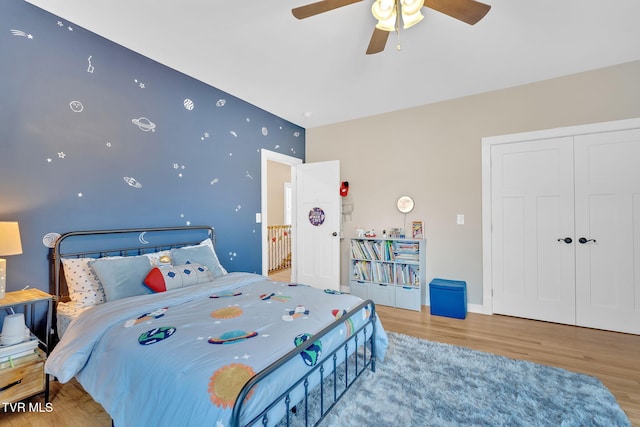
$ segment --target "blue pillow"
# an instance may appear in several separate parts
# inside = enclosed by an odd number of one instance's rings
[[[200,245],[174,249],[171,250],[171,257],[174,265],[193,264],[200,264],[205,266],[213,273],[213,277],[219,277],[225,274],[214,251],[208,245]]]
[[[143,283],[146,276],[152,268],[149,258],[145,256],[128,257],[105,259],[98,259],[92,262],[91,266],[102,284],[107,301],[111,301],[124,298],[151,293],[151,292]]]

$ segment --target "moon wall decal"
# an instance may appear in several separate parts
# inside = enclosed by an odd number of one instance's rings
[[[139,236],[139,242],[143,244],[147,244],[150,243],[146,240],[145,239],[145,234],[148,232],[141,232]]]

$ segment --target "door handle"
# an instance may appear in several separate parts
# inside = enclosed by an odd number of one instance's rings
[[[338,233],[334,231],[332,234],[333,238],[334,237],[338,236]]]
[[[571,244],[573,242],[572,238],[568,237],[564,237],[566,238],[560,238],[556,240],[559,242],[563,241],[567,244]]]
[[[596,240],[594,239],[589,239],[582,237],[578,239],[578,240],[580,244],[585,244],[589,242],[593,242],[596,243]]]

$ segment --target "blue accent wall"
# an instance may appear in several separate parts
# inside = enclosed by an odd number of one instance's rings
[[[0,220],[17,220],[20,224],[24,254],[6,257],[8,266],[7,289],[18,290],[28,285],[48,291],[47,235],[75,230],[183,225],[213,225],[216,229],[218,257],[228,271],[261,272],[261,230],[254,217],[261,207],[260,150],[266,149],[303,159],[305,154],[305,130],[262,109],[156,62],[20,0],[3,0],[0,4]]]

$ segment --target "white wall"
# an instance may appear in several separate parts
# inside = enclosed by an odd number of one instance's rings
[[[467,97],[337,124],[306,130],[306,162],[337,159],[341,161],[341,179],[349,181],[354,208],[351,218],[344,223],[345,238],[342,244],[342,283],[348,283],[349,238],[354,236],[356,227],[374,228],[380,232],[386,228],[403,226],[404,216],[395,209],[396,198],[404,193],[414,197],[417,206],[406,218],[408,224],[413,220],[424,220],[427,243],[427,282],[436,277],[468,281],[468,303],[482,304],[481,173],[481,137],[622,119],[640,117],[640,61],[634,62],[522,86]],[[465,225],[456,225],[456,214],[465,214]]]

